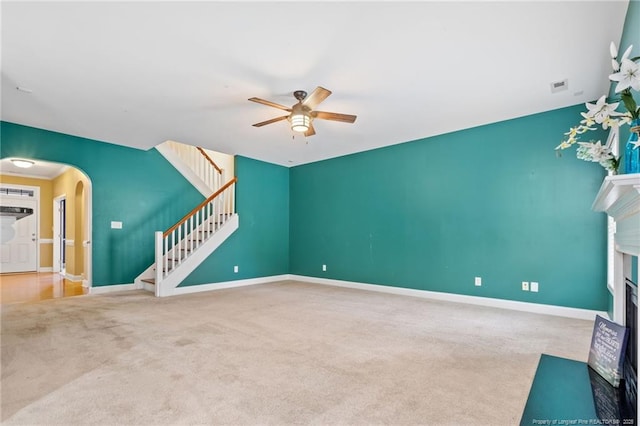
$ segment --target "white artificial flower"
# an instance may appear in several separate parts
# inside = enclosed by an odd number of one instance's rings
[[[617,163],[614,158],[610,158],[599,162],[602,167],[615,173],[617,168]]]
[[[570,128],[569,132],[566,132],[565,135],[567,135],[571,138],[575,137],[578,133],[579,129],[578,127],[573,127],[571,128]]]
[[[574,138],[578,135],[580,135],[584,133],[588,130],[595,130],[595,128],[592,129],[588,127],[584,126],[576,126],[578,127],[573,127],[569,129],[569,131],[564,135],[570,136],[568,137]]]
[[[614,139],[609,140],[604,147],[600,141],[579,142],[581,135],[589,131],[599,129],[606,130],[619,127],[632,122],[632,115],[636,114],[636,111],[630,111],[620,112],[616,111],[621,102],[617,102],[609,104],[606,101],[606,96],[602,96],[594,103],[585,103],[587,111],[580,114],[583,118],[577,126],[571,128],[565,134],[565,138],[555,149],[560,150],[569,148],[575,144],[577,145],[576,154],[578,159],[599,163],[602,167],[615,173],[619,165],[620,159],[613,154],[610,145]],[[630,89],[640,91],[640,66],[630,59],[633,45],[627,48],[620,59],[618,59],[619,50],[612,41],[609,47],[613,72],[608,78],[613,82],[617,82],[615,93],[623,92],[622,97],[625,101],[625,107],[636,104]],[[640,141],[633,143],[635,149],[640,149]]]
[[[618,70],[619,72],[620,67],[619,63],[615,60],[617,59],[612,59],[611,62],[613,71],[617,72]]]
[[[591,153],[590,147],[588,143],[580,143],[576,151],[576,157],[581,160],[594,162],[598,162],[593,157]]]
[[[619,102],[610,104],[606,104],[606,97],[604,94],[595,104],[585,103],[588,110],[584,118],[592,118],[596,123],[601,124],[611,115],[616,115],[615,111],[619,104]]]
[[[602,123],[602,128],[603,130],[607,130],[609,127],[613,127],[612,124],[617,122],[616,120],[609,117],[608,117],[604,119]]]
[[[629,124],[632,122],[632,118],[630,113],[624,113],[626,114],[621,114],[621,116],[618,122],[618,126],[623,126],[621,125]]]
[[[630,87],[636,91],[640,91],[640,66],[634,62],[628,59],[623,59],[621,63],[621,67],[620,71],[609,76],[610,80],[619,82],[616,86],[615,92],[618,93]]]
[[[601,140],[597,142],[579,142],[580,147],[579,149],[578,158],[589,161],[596,162],[603,162],[612,159],[613,155],[609,149],[601,144]]]
[[[587,130],[595,130],[595,128],[592,128],[593,124],[595,124],[595,121],[593,117],[588,115],[588,113],[587,113],[581,112],[583,113],[579,113],[585,118],[579,122],[584,126],[580,126],[585,129],[579,133],[583,133]]]
[[[592,144],[591,148],[590,148],[593,156],[598,159],[599,162],[613,158],[613,156],[610,150],[604,146],[602,146],[600,141],[596,142],[598,143]]]

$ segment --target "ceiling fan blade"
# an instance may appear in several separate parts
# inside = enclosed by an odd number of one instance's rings
[[[312,123],[309,126],[308,130],[303,134],[307,137],[315,135],[316,133]]]
[[[357,116],[353,115],[336,113],[330,112],[319,111],[315,111],[310,114],[316,118],[327,120],[338,121],[342,122],[351,123],[355,122]]]
[[[252,125],[255,127],[259,127],[287,119],[290,116],[286,115],[284,116],[283,116],[275,118],[261,122]]]
[[[312,110],[329,96],[332,92],[322,87],[318,86],[312,93],[303,100],[302,104]]]
[[[247,100],[258,103],[276,108],[290,112],[291,112],[291,108],[269,101],[261,99],[256,97],[252,97]]]

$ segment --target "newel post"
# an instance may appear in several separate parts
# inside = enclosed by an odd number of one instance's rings
[[[162,297],[161,289],[163,274],[163,231],[156,231],[155,234],[155,297]]]

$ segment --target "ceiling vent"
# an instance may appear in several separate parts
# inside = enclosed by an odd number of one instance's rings
[[[550,83],[551,91],[552,93],[556,93],[562,91],[564,91],[568,89],[568,79],[563,79],[565,80]]]

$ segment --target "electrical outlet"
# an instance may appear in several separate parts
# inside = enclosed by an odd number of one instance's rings
[[[537,282],[531,282],[530,285],[530,291],[533,292],[538,292],[539,287],[539,283]]]
[[[327,269],[327,268],[326,264],[323,264],[322,267],[322,271],[326,271]]]
[[[239,269],[239,268],[236,264],[233,269],[234,269],[234,273],[238,273]]]
[[[481,277],[475,277],[475,286],[480,286],[482,285],[482,281]]]
[[[529,282],[523,281],[522,284],[522,290],[525,291],[529,291]]]

